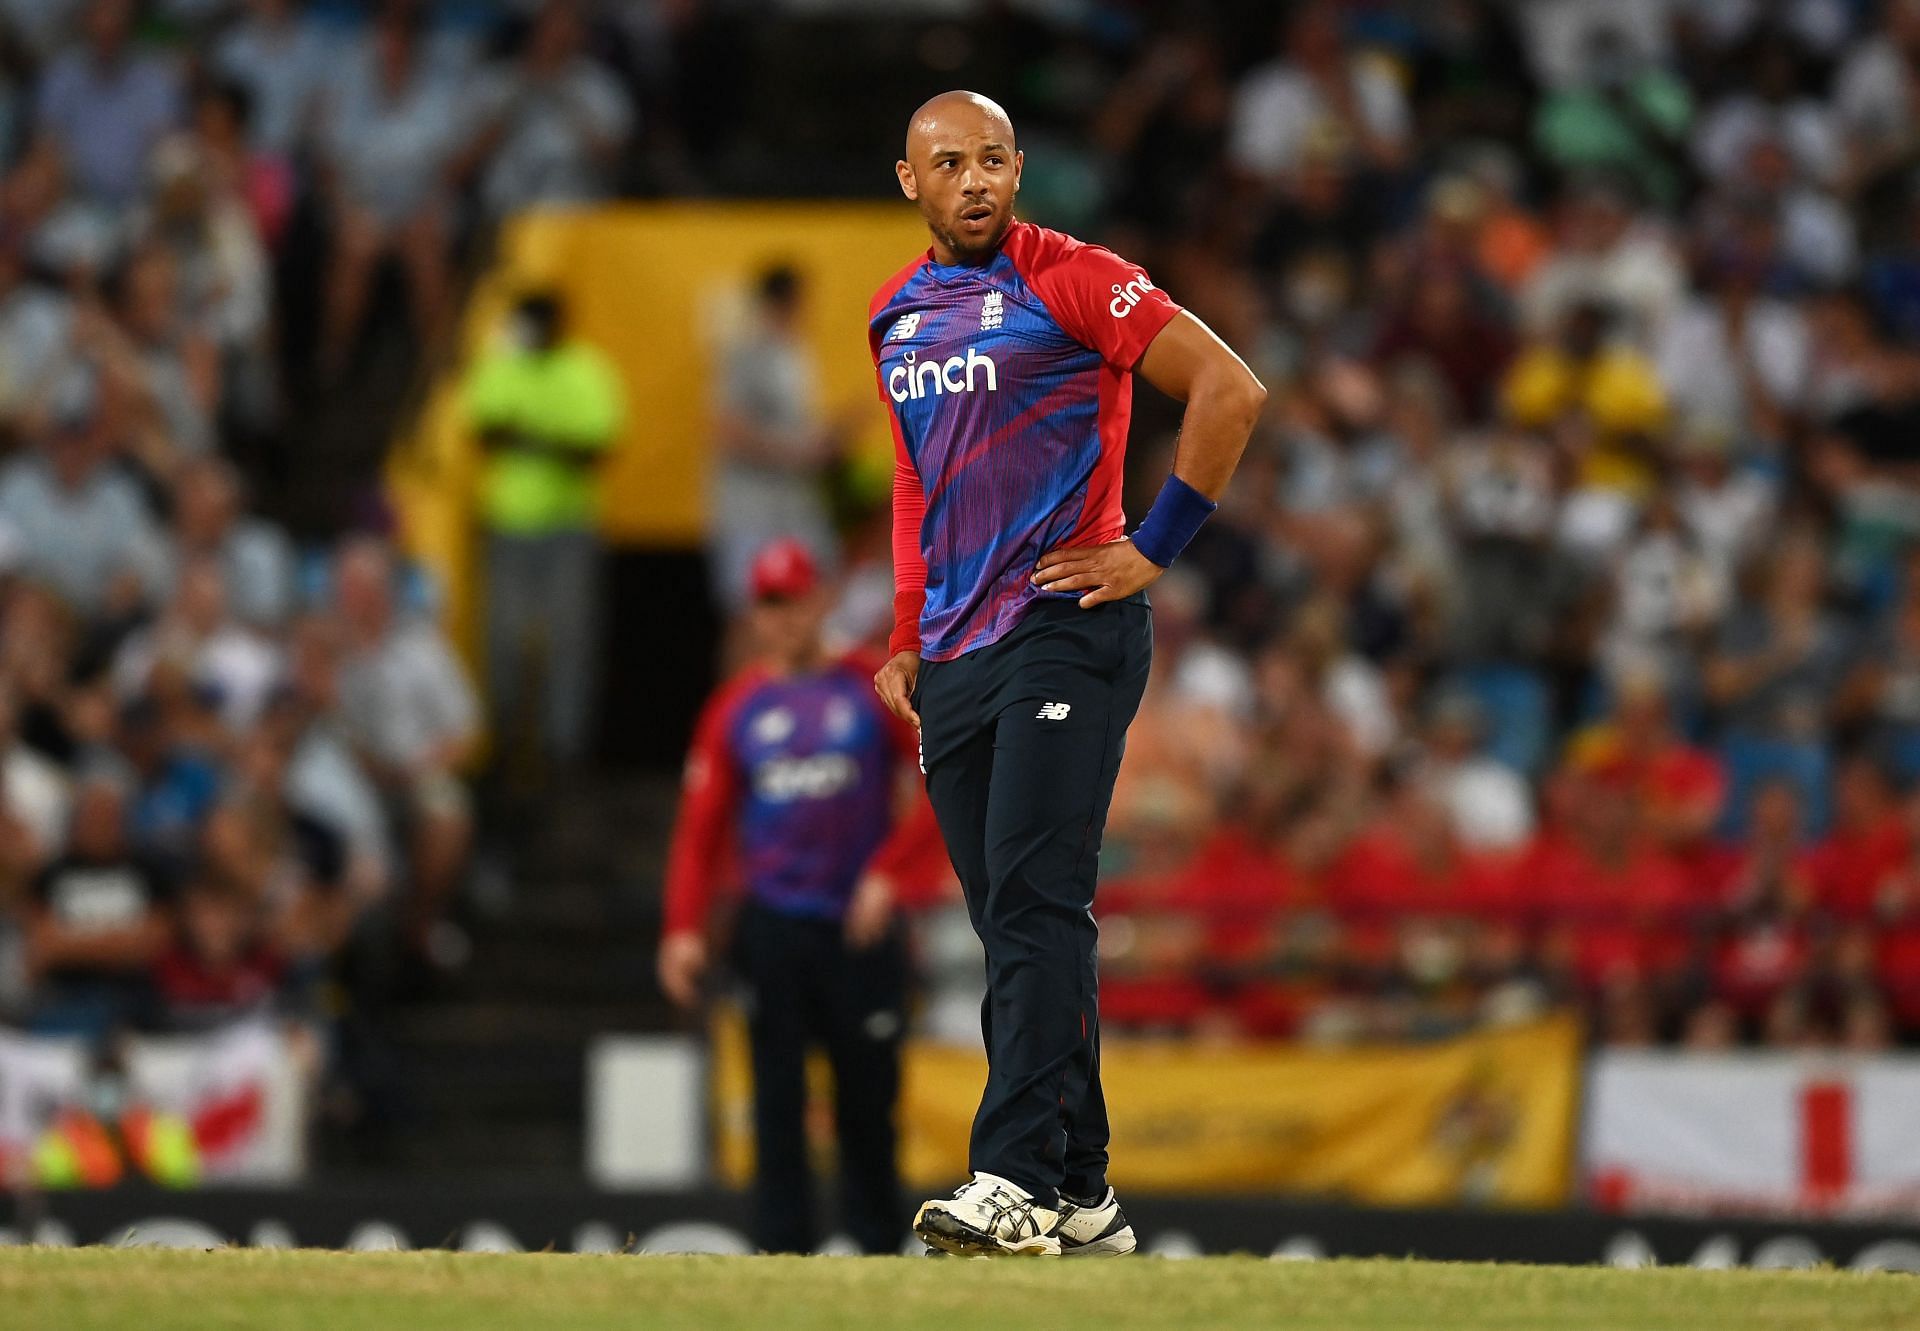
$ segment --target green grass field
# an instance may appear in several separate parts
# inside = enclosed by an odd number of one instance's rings
[[[1881,1331],[1920,1327],[1920,1278],[1887,1274],[1554,1268],[1377,1261],[1282,1263],[1249,1258],[1094,1261],[663,1257],[223,1250],[213,1252],[0,1248],[0,1326],[10,1331],[216,1331],[225,1327],[276,1331],[456,1331],[615,1328],[650,1331],[815,1328],[941,1328],[1220,1328],[1281,1327],[1299,1331],[1530,1329],[1572,1331],[1739,1328],[1743,1331]]]

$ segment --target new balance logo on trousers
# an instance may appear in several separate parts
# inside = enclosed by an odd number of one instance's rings
[[[1035,718],[1041,720],[1057,721],[1066,719],[1071,710],[1071,704],[1063,702],[1051,702],[1042,704]]]

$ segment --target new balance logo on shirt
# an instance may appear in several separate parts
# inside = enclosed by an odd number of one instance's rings
[[[923,312],[916,311],[901,316],[890,331],[886,340],[897,341],[906,340],[914,336],[917,331]]]
[[[1065,720],[1071,710],[1071,704],[1064,702],[1043,703],[1036,714],[1036,719],[1054,721]]]

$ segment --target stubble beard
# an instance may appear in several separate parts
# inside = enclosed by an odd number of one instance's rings
[[[1000,224],[990,236],[978,242],[965,240],[945,227],[923,208],[923,217],[933,235],[961,262],[978,262],[989,258],[998,250],[1014,220],[1010,209],[1002,218]]]

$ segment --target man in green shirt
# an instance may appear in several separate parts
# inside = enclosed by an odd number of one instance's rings
[[[564,308],[556,295],[542,292],[521,299],[499,344],[473,364],[463,388],[467,415],[489,452],[479,494],[479,515],[486,532],[488,681],[496,741],[505,748],[530,739],[555,766],[571,767],[585,757],[599,652],[599,545],[596,530],[600,470],[622,427],[624,406],[616,370],[598,349],[566,335]]]

